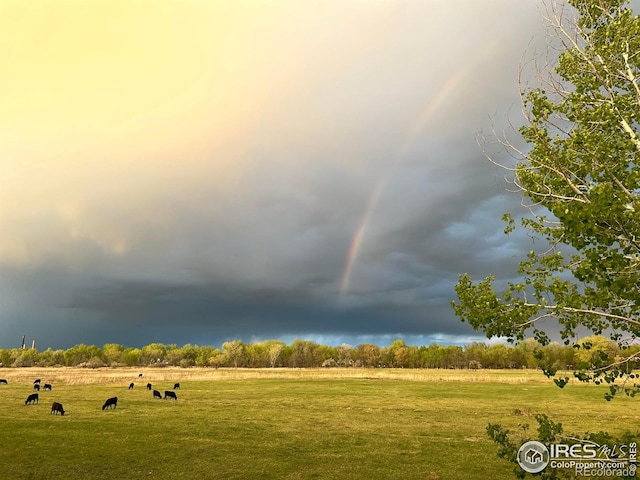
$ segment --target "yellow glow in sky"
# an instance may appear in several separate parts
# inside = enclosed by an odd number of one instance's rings
[[[308,150],[305,144],[316,140],[315,121],[331,127],[333,111],[324,111],[322,96],[316,101],[316,85],[330,86],[343,71],[349,72],[353,58],[366,58],[383,40],[391,2],[372,6],[364,19],[357,3],[242,0],[224,1],[172,0],[62,0],[40,1],[6,0],[0,3],[0,231],[3,239],[0,257],[22,257],[43,250],[44,242],[30,224],[53,219],[64,226],[62,243],[84,238],[118,253],[135,240],[130,226],[119,225],[117,215],[104,215],[104,205],[115,211],[135,212],[154,225],[162,225],[159,199],[173,194],[177,197],[205,184],[207,188],[237,195],[249,187],[243,176],[254,168],[258,155],[284,142]],[[56,249],[50,235],[46,249]],[[307,114],[309,108],[316,110],[313,118]]]
[[[254,40],[250,34],[255,15],[268,19],[268,12],[263,9],[229,8],[220,2],[95,0],[26,2],[19,0],[0,3],[0,222],[5,254],[39,250],[38,246],[23,242],[38,235],[13,234],[17,218],[27,225],[48,209],[67,227],[70,239],[84,235],[98,242],[113,235],[114,223],[95,217],[90,207],[106,202],[125,208],[142,208],[144,197],[200,174],[191,168],[203,159],[203,152],[221,143],[230,143],[268,97],[255,79],[265,76],[252,61]],[[231,175],[228,156],[220,153],[208,166],[218,177]],[[123,250],[125,232],[112,242],[114,251]]]
[[[0,5],[0,124],[5,142],[13,143],[9,135],[22,142],[32,140],[68,144],[70,139],[81,144],[100,138],[117,142],[128,136],[140,136],[126,139],[134,143],[147,139],[158,142],[157,134],[166,134],[182,127],[176,120],[188,113],[191,123],[196,123],[206,110],[210,114],[214,107],[218,117],[233,118],[233,112],[243,107],[233,64],[229,59],[229,29],[239,22],[238,12],[215,8],[216,2],[195,2],[78,1],[24,2],[18,0]],[[233,48],[235,55],[244,56],[247,48],[235,36]]]

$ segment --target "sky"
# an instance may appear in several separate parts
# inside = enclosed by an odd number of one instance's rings
[[[216,345],[229,340],[306,339],[331,345],[373,343],[383,346],[400,337],[410,344],[462,344],[487,338],[456,318],[450,306],[459,273],[508,279],[532,244],[525,235],[504,236],[501,214],[518,209],[520,199],[503,188],[502,173],[485,158],[477,141],[482,132],[506,129],[523,121],[518,91],[518,65],[544,51],[544,26],[535,0],[61,0],[3,0],[0,9],[0,348],[19,347],[23,334],[40,348],[66,348],[78,344],[142,346],[150,343]]]

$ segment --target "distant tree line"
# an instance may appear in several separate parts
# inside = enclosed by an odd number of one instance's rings
[[[388,348],[366,343],[354,347],[349,345],[329,346],[306,340],[295,340],[289,345],[276,339],[246,344],[238,340],[226,342],[220,348],[187,344],[182,346],[153,343],[141,348],[132,348],[117,344],[106,344],[102,347],[80,344],[65,350],[15,349],[0,349],[0,367],[65,366],[93,368],[106,367],[164,367],[168,366],[193,367],[275,368],[280,367],[302,368],[333,367],[480,369],[508,369],[541,368],[546,372],[587,368],[600,363],[604,357],[613,360],[640,352],[640,345],[622,346],[600,335],[584,338],[577,347],[553,343],[543,346],[534,339],[527,339],[514,345],[498,343],[489,345],[482,342],[474,342],[464,346],[439,345],[419,346],[408,345],[402,340],[395,340]]]

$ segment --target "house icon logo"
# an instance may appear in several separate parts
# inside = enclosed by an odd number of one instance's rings
[[[522,445],[518,451],[517,458],[518,463],[523,470],[529,473],[539,473],[548,465],[550,456],[547,447],[543,444],[537,441],[528,441]]]

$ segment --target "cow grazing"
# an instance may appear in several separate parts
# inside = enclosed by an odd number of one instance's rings
[[[153,396],[154,400],[155,398],[162,399],[162,396],[160,392],[156,390],[154,390],[153,392]]]
[[[48,391],[46,390],[51,391],[52,389],[52,385],[47,383],[45,383],[43,387],[43,391]]]
[[[34,385],[37,384],[41,383],[41,379],[37,379],[33,381]]]
[[[134,384],[135,383],[131,382],[128,388],[129,390],[134,388]]]
[[[0,379],[0,384],[8,384],[8,383],[6,379]]]
[[[152,390],[152,385],[151,383],[147,383],[147,387],[146,385],[147,390]]]
[[[176,389],[180,389],[180,383],[175,383],[173,389],[174,387],[174,391]]]
[[[142,378],[143,377],[143,373],[140,373],[138,376],[138,378]]]
[[[33,386],[33,390],[35,391],[39,391],[40,389],[40,384],[38,383],[39,384],[34,384]]]
[[[172,391],[165,391],[165,395],[164,398],[165,400],[168,398],[172,399],[177,400],[177,398],[176,394]]]
[[[118,399],[117,397],[114,397],[107,399],[103,406],[102,405],[102,410],[104,410],[107,408],[111,407],[114,409],[116,408]]]
[[[57,415],[58,411],[63,417],[65,413],[65,411],[63,408],[62,404],[61,404],[57,402],[53,402],[52,405],[50,414],[51,413]]]
[[[38,403],[39,397],[38,393],[33,393],[28,396],[25,402],[25,406],[26,405],[36,402],[34,403]]]

